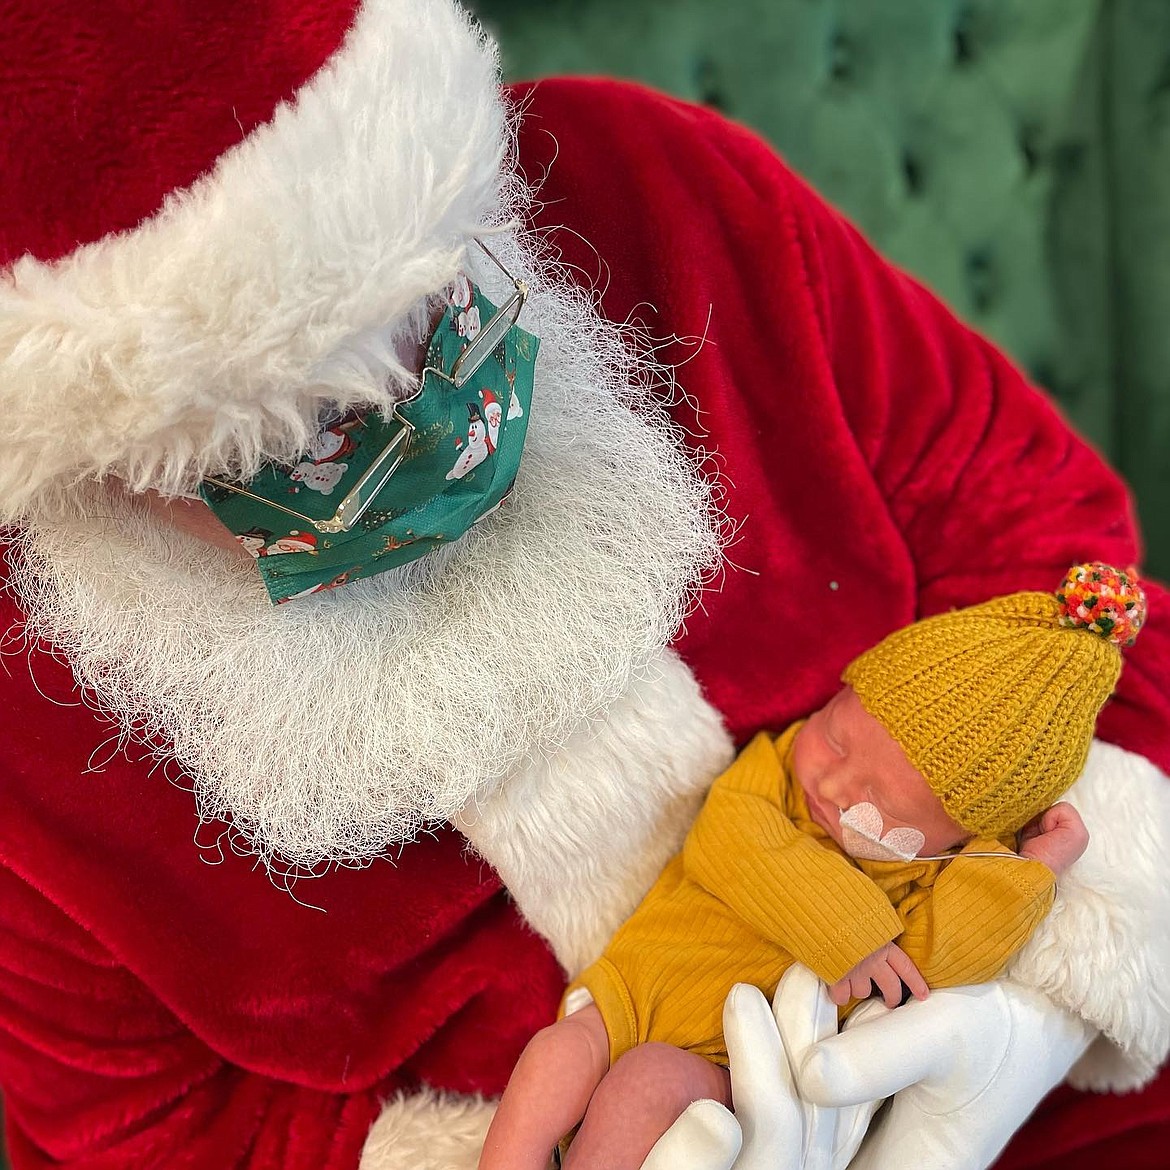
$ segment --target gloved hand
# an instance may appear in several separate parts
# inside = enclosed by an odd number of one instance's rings
[[[893,1170],[912,1165],[918,1170],[981,1170],[988,1167],[1045,1094],[1062,1081],[1097,1033],[1093,1026],[1057,1006],[1039,992],[1008,981],[995,981],[977,986],[933,991],[928,999],[890,1010],[875,1001],[862,1006],[850,1019],[844,1032],[802,1049],[788,1048],[800,1093],[807,1101],[828,1109],[895,1095],[891,1104],[873,1128],[851,1166],[852,1170]]]
[[[735,1117],[712,1101],[695,1103],[653,1148],[642,1170],[856,1170],[984,1170],[1047,1091],[1061,1080],[1095,1035],[1090,1025],[1056,1007],[1041,994],[1008,982],[932,992],[928,999],[891,1010],[874,1002],[855,1011],[843,1033],[835,1035],[835,1014],[823,984],[809,971],[795,966],[783,978],[771,1013],[759,991],[740,985],[728,997],[724,1019],[737,1112]],[[897,1096],[857,1153],[867,1126],[882,1097]]]
[[[824,985],[808,970],[793,966],[781,981],[771,1009],[759,989],[743,984],[733,987],[724,1007],[724,1025],[736,1111],[734,1116],[715,1101],[698,1101],[690,1107],[652,1149],[641,1170],[843,1170],[859,1145],[878,1102],[865,1102],[842,1108],[822,1108],[799,1098],[788,1053],[809,1056],[819,1041],[837,1034],[837,1016]]]

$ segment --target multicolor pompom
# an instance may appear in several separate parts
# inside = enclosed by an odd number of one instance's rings
[[[1145,594],[1135,575],[1120,571],[1104,563],[1092,562],[1075,566],[1069,570],[1055,595],[1061,610],[1060,622],[1062,626],[1084,628],[1121,647],[1133,644],[1147,616],[1147,603]]]

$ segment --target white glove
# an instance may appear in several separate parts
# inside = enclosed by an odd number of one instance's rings
[[[933,991],[927,999],[889,1010],[878,1002],[866,1004],[852,1015],[844,1032],[801,1050],[789,1046],[788,1052],[802,1096],[823,1107],[848,1106],[896,1094],[851,1164],[852,1170],[985,1170],[1047,1092],[1062,1081],[1097,1033],[1089,1023],[1055,1005],[1041,993],[1005,980],[976,986]]]
[[[837,1014],[822,983],[808,970],[794,966],[783,977],[771,1008],[758,988],[742,984],[732,988],[724,1008],[724,1025],[736,1111],[735,1116],[714,1101],[699,1101],[692,1105],[656,1144],[643,1164],[644,1170],[843,1170],[859,1144],[877,1104],[866,1102],[846,1108],[823,1108],[801,1099],[795,1088],[792,1063],[786,1053],[812,1055],[818,1041],[837,1034]]]
[[[981,1170],[989,1165],[1046,1092],[1061,1081],[1095,1035],[1093,1028],[1037,992],[1006,982],[932,992],[929,998],[890,1011],[876,1001],[857,1010],[840,1036],[835,1034],[836,1015],[824,985],[808,970],[793,966],[781,982],[771,1012],[758,990],[740,984],[728,997],[724,1018],[737,1115],[707,1100],[691,1106],[651,1151],[642,1170],[889,1170]],[[882,1098],[898,1094],[855,1156],[868,1124]]]

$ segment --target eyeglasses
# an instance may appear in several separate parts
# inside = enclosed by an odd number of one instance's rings
[[[418,389],[411,397],[394,404],[388,417],[401,425],[399,429],[340,502],[333,516],[325,519],[316,519],[260,495],[237,483],[210,477],[204,482],[246,497],[291,516],[323,533],[348,532],[355,526],[404,461],[416,428],[400,410],[423,394],[426,374],[430,373],[457,389],[461,389],[516,323],[529,293],[528,284],[513,275],[480,239],[474,238],[474,243],[512,283],[514,291],[459,356],[448,372],[427,364],[420,373]]]
[[[511,328],[516,324],[529,293],[527,284],[513,275],[480,239],[474,237],[474,242],[500,270],[514,286],[514,291],[457,359],[448,374],[434,367],[424,367],[423,374],[429,371],[458,388],[462,388]]]

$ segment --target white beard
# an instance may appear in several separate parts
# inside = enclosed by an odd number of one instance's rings
[[[139,502],[96,487],[77,493],[73,516],[31,523],[21,539],[14,584],[28,615],[27,632],[57,646],[99,708],[116,720],[124,736],[180,763],[203,820],[227,820],[242,844],[269,865],[305,870],[372,857],[449,818],[533,754],[552,753],[582,724],[598,716],[673,637],[698,587],[718,567],[719,521],[708,484],[681,450],[677,435],[649,398],[665,372],[633,358],[619,330],[601,321],[578,291],[530,268],[520,240],[496,239],[498,255],[527,273],[533,292],[522,324],[543,338],[526,449],[512,499],[460,541],[419,561],[328,593],[273,608],[253,567],[186,537],[154,519]]]

